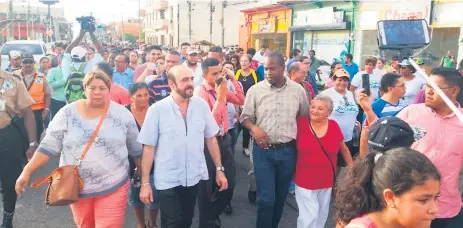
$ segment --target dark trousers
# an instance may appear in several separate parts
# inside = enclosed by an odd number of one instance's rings
[[[38,142],[40,142],[41,135],[44,129],[44,122],[42,116],[43,110],[35,110],[33,111],[36,123],[37,141]]]
[[[258,202],[257,203],[257,215],[256,228],[277,228],[282,215],[286,198],[288,194],[288,190],[295,171],[296,163],[296,149],[295,145],[278,148],[263,149],[254,142],[252,152],[256,182]]]
[[[463,226],[463,210],[460,210],[460,211],[456,216],[452,218],[438,219],[433,220],[431,224],[431,228],[462,228]]]
[[[247,129],[243,127],[241,126],[243,125],[238,125],[237,128],[238,126],[238,130],[237,137],[238,137],[240,132],[242,131],[243,132],[243,136],[242,145],[243,149],[247,149],[249,148],[250,138],[251,140],[251,135],[248,129]]]
[[[237,142],[239,132],[238,131],[238,126],[235,126],[235,127],[229,130],[228,133],[230,134],[231,138],[231,148],[234,156],[235,152],[235,149]]]
[[[50,108],[51,113],[52,117],[57,114],[58,111],[66,105],[66,102],[62,101],[58,101],[58,100],[51,99]]]
[[[218,193],[219,188],[216,183],[216,168],[214,163],[206,146],[204,151],[209,174],[209,180],[201,181],[199,185],[198,199],[199,217],[199,228],[213,228],[216,219],[223,211],[232,198],[235,184],[235,166],[233,154],[231,148],[231,136],[227,133],[225,136],[217,137],[221,155],[221,160],[225,170],[225,175],[228,181],[228,189]]]
[[[4,212],[11,213],[15,212],[15,206],[17,198],[15,190],[15,184],[17,179],[21,173],[24,162],[24,154],[26,149],[24,144],[23,137],[15,127],[11,123],[10,125],[0,130],[0,178],[1,188],[3,203],[3,208]]]
[[[192,220],[194,215],[194,211],[196,203],[196,198],[198,191],[198,183],[194,186],[188,187],[178,186],[174,188],[165,190],[158,190],[157,192],[160,205],[161,217],[161,227],[166,228],[190,228],[192,224]]]

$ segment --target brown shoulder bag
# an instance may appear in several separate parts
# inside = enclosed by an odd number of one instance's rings
[[[106,116],[109,106],[109,104],[105,109],[104,113],[99,121],[97,126],[92,135],[79,159],[75,165],[70,165],[59,167],[51,172],[48,177],[44,178],[40,178],[36,180],[31,184],[31,188],[38,188],[46,182],[50,183],[45,194],[45,204],[48,206],[66,206],[76,202],[79,200],[79,195],[83,188],[84,187],[83,182],[79,174],[78,168],[93,143],[97,137],[99,131]]]

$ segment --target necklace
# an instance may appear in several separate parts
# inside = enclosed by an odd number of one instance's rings
[[[243,76],[242,78],[243,82],[246,82],[247,80],[247,76]]]

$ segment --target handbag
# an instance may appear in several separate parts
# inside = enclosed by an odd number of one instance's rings
[[[80,157],[75,165],[70,165],[59,167],[51,172],[48,177],[44,178],[40,178],[35,181],[31,184],[31,188],[38,188],[46,182],[49,184],[45,193],[45,202],[46,206],[66,206],[76,202],[79,200],[79,195],[82,190],[84,186],[83,181],[79,175],[78,168],[93,143],[97,137],[99,131],[107,113],[109,105],[105,109],[104,113]]]

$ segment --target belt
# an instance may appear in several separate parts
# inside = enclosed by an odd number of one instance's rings
[[[228,135],[230,133],[227,132],[225,133],[224,134],[220,136],[216,136],[217,140],[220,141],[225,140],[225,139]]]
[[[268,144],[269,148],[274,149],[279,149],[289,147],[296,147],[296,140],[292,140],[292,141],[285,143],[278,143]]]

